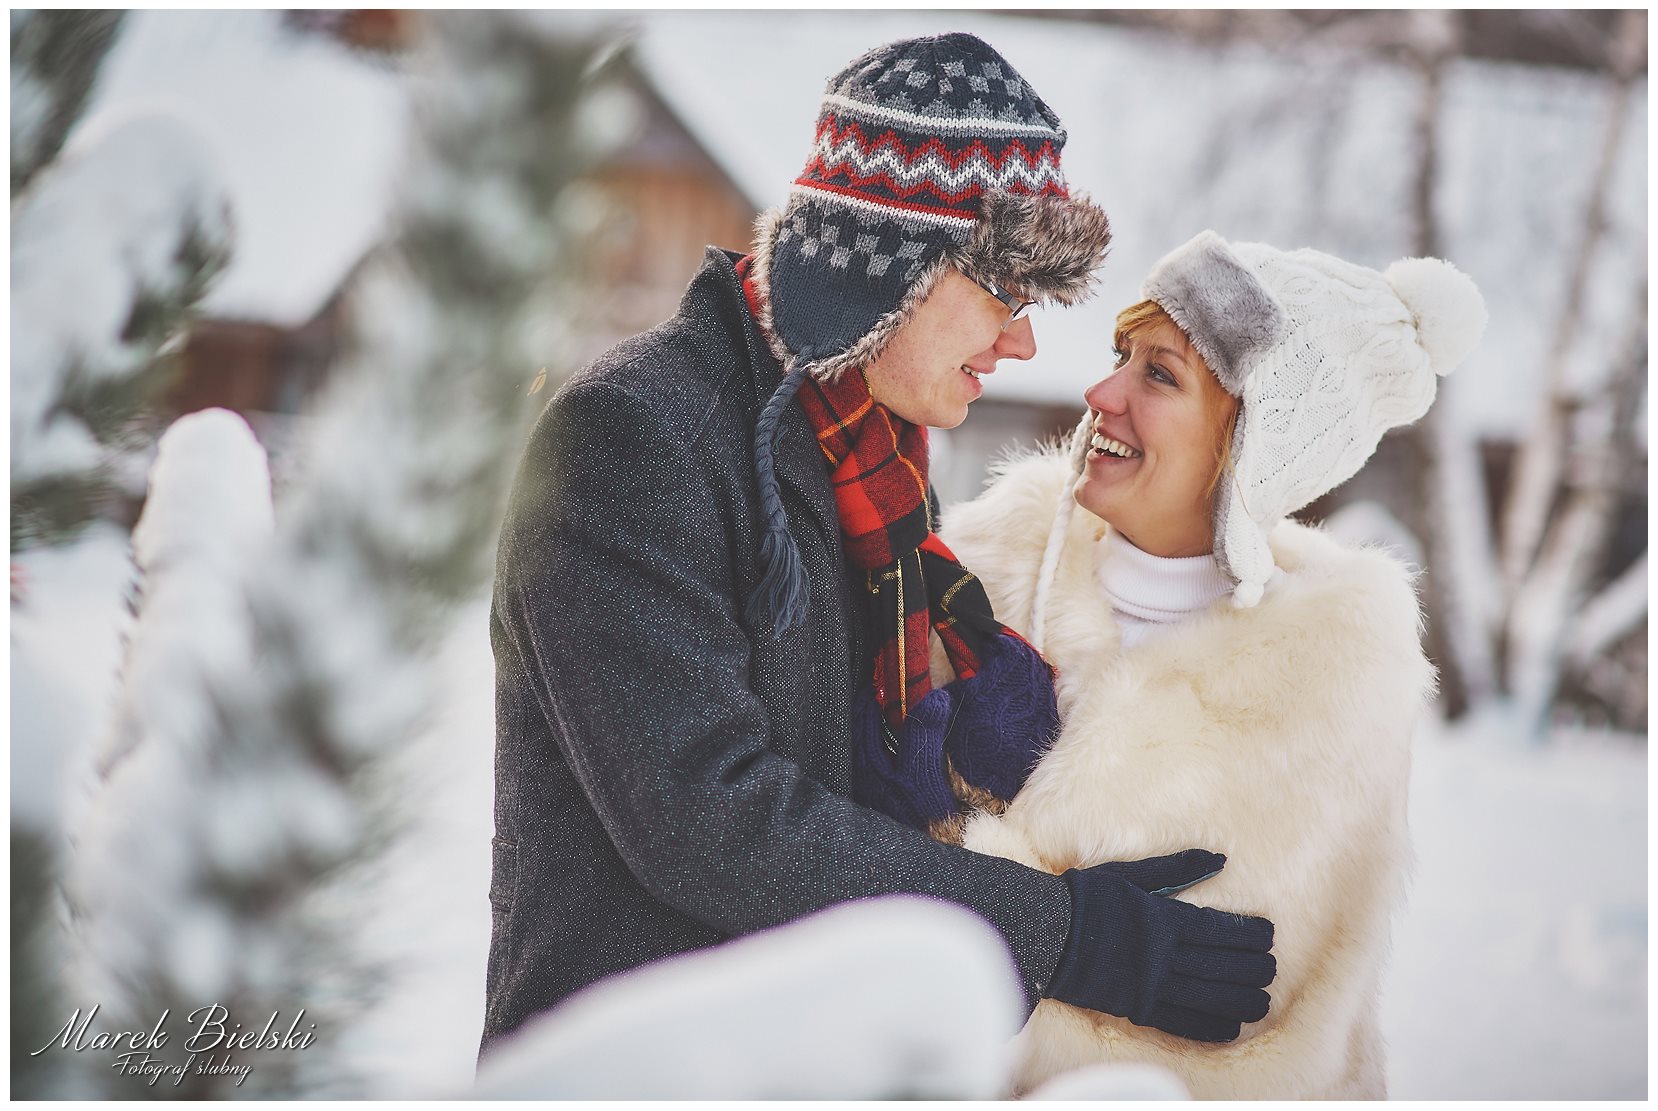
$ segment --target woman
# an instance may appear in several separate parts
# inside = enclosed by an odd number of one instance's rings
[[[1406,821],[1409,737],[1434,676],[1418,645],[1420,617],[1408,570],[1381,552],[1354,549],[1284,518],[1353,475],[1385,432],[1425,413],[1441,375],[1471,351],[1485,323],[1484,303],[1471,281],[1440,260],[1403,260],[1382,274],[1314,252],[1229,243],[1207,231],[1159,262],[1146,282],[1145,300],[1119,316],[1116,370],[1085,392],[1089,408],[1068,453],[1043,453],[1008,464],[986,494],[949,514],[941,536],[984,583],[997,614],[1031,639],[1056,669],[1062,732],[1002,814],[981,810],[967,821],[964,845],[1057,873],[1204,845],[1227,854],[1225,871],[1177,896],[1201,905],[1271,918],[1277,925],[1271,1011],[1230,1045],[1183,1041],[1114,1017],[1043,1000],[1019,1037],[1021,1091],[1069,1069],[1104,1060],[1149,1062],[1171,1068],[1202,1098],[1382,1098],[1386,1088],[1376,1009],[1390,913],[1398,903],[1409,854]]]

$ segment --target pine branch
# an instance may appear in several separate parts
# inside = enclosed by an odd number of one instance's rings
[[[12,536],[14,547],[61,539],[89,518],[106,492],[109,465],[124,432],[162,386],[172,362],[159,355],[187,324],[192,310],[230,258],[231,231],[228,192],[204,138],[177,116],[156,112],[90,123],[63,156],[46,169],[18,205],[12,220]]]
[[[240,614],[246,647],[169,676],[196,715],[182,726],[146,716],[112,775],[110,789],[149,766],[147,750],[191,769],[191,805],[172,818],[166,843],[176,865],[163,893],[169,905],[188,909],[192,931],[162,931],[153,915],[122,946],[108,977],[127,985],[122,1012],[142,1017],[219,1001],[243,1022],[305,1009],[319,1039],[307,1052],[266,1061],[238,1088],[194,1077],[170,1094],[252,1097],[361,1093],[366,1078],[345,1074],[331,1049],[380,989],[377,957],[356,946],[341,894],[399,831],[395,801],[380,786],[389,761],[425,729],[435,688],[432,655],[455,602],[474,596],[487,575],[515,448],[533,411],[524,389],[538,367],[559,361],[546,339],[570,304],[574,245],[582,235],[569,189],[587,159],[582,94],[597,36],[564,32],[559,21],[469,14],[433,18],[420,106],[424,137],[399,218],[397,248],[366,268],[350,298],[357,335],[318,404],[276,535],[234,578],[239,604],[214,606]]]
[[[14,203],[36,174],[57,156],[67,136],[81,114],[100,67],[121,28],[124,12],[101,10],[50,10],[13,13],[11,35],[11,190]]]

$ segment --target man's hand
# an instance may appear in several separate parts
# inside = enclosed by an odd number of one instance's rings
[[[948,688],[931,690],[912,710],[897,732],[886,726],[871,689],[866,687],[855,697],[851,721],[853,750],[851,796],[857,803],[884,813],[916,829],[927,830],[931,824],[949,819],[957,810],[944,768],[944,739],[956,710],[954,691]]]
[[[1066,946],[1046,995],[1063,1002],[1124,1017],[1134,1023],[1199,1041],[1230,1042],[1239,1036],[1242,1024],[1265,1018],[1271,1001],[1265,989],[1276,976],[1276,962],[1271,952],[1274,930],[1271,921],[1194,906],[1168,897],[1218,873],[1226,862],[1223,855],[1196,850],[1133,862],[1113,862],[1063,873],[1072,893],[1072,922]]]
[[[1005,802],[1014,799],[1059,732],[1059,716],[1052,674],[1042,657],[1022,639],[1002,633],[987,640],[979,672],[970,680],[955,679],[948,688],[956,693],[956,710],[944,746],[957,772],[968,783]]]

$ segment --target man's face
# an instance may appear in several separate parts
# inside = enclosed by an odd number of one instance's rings
[[[1001,358],[1030,359],[1037,352],[1031,321],[1023,316],[1009,324],[1010,309],[979,285],[953,269],[945,272],[912,317],[865,372],[872,396],[903,419],[917,425],[947,429],[956,427],[965,419],[968,405],[983,393],[980,375],[992,373]]]

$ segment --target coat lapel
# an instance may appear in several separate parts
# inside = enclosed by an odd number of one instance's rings
[[[839,558],[839,521],[828,470],[803,410],[796,404],[791,404],[780,421],[774,456],[775,469],[780,479],[807,505],[828,550]],[[757,415],[782,379],[782,369],[748,310],[734,266],[740,255],[709,247],[704,268],[712,268],[721,280],[732,313],[741,321],[754,392],[754,410]]]

